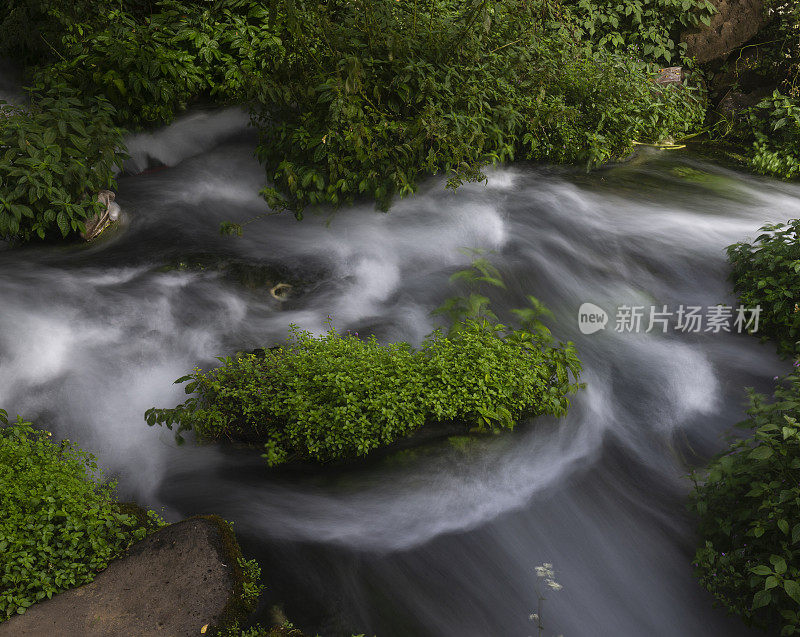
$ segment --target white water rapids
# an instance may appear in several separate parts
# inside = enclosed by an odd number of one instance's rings
[[[491,172],[488,183],[468,185],[451,194],[437,178],[384,215],[363,204],[329,216],[273,217],[248,225],[242,238],[219,237],[218,223],[263,213],[263,171],[252,157],[254,142],[238,111],[191,114],[168,129],[131,139],[132,168],[168,163],[169,169],[120,178],[117,198],[127,221],[122,231],[91,246],[0,248],[0,406],[34,420],[96,453],[125,496],[164,510],[169,519],[213,511],[234,522],[246,551],[260,558],[269,587],[263,607],[282,599],[290,618],[328,635],[343,627],[384,637],[420,635],[443,637],[523,637],[537,633],[528,616],[536,609],[534,566],[551,561],[564,590],[548,595],[543,614],[546,634],[573,637],[749,635],[738,620],[726,617],[692,578],[693,523],[686,511],[687,471],[724,445],[722,437],[743,415],[744,386],[769,390],[772,377],[787,370],[769,346],[738,334],[616,333],[612,318],[606,330],[584,337],[577,329],[577,308],[585,301],[604,307],[732,304],[724,247],[755,234],[762,223],[800,216],[800,188],[725,171],[679,153],[642,156],[623,166],[594,173],[519,166]],[[142,413],[151,406],[173,406],[185,396],[172,381],[197,365],[212,366],[215,357],[284,339],[290,322],[320,332],[329,313],[338,327],[416,343],[435,326],[429,312],[454,292],[447,277],[470,262],[463,247],[488,249],[510,288],[496,301],[500,310],[522,306],[526,294],[536,295],[556,313],[551,325],[557,337],[577,342],[587,387],[575,398],[568,418],[527,423],[516,432],[461,448],[438,444],[344,471],[269,471],[255,452],[175,444],[169,431],[146,427]],[[166,270],[161,267],[199,254],[236,262],[277,264],[306,284],[285,304],[214,269]]]

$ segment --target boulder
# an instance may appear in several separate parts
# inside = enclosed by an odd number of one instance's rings
[[[124,557],[112,563],[90,583],[64,592],[29,608],[25,614],[16,616],[0,624],[0,637],[41,637],[52,635],[63,637],[117,637],[121,635],[134,635],[138,637],[178,637],[201,634],[204,626],[212,627],[225,620],[237,598],[236,560],[230,549],[224,522],[214,516],[189,519],[164,527],[133,546]]]
[[[701,63],[722,59],[735,49],[754,37],[765,21],[765,14],[763,0],[711,0],[718,11],[712,16],[710,25],[690,30],[682,34],[681,40],[687,44],[687,55],[695,57]]]

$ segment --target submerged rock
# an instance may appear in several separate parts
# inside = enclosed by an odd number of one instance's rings
[[[290,273],[286,267],[273,263],[257,263],[249,262],[236,258],[231,258],[208,254],[185,255],[180,259],[162,267],[159,271],[217,272],[230,281],[247,289],[258,292],[262,291],[267,293],[278,301],[285,301],[297,295],[300,289],[304,287],[304,283]]]

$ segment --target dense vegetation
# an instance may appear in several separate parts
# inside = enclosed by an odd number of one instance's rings
[[[22,240],[55,235],[65,236],[85,230],[84,222],[99,212],[100,208],[95,196],[99,190],[111,188],[114,184],[113,169],[121,164],[122,133],[112,122],[113,107],[102,98],[85,101],[76,91],[60,84],[27,109],[8,108],[0,113],[0,237],[15,237]]]
[[[775,340],[782,355],[790,355],[797,352],[800,339],[800,308],[797,304],[800,282],[800,220],[791,220],[785,224],[773,224],[762,227],[760,235],[752,243],[741,242],[728,247],[728,254],[732,267],[731,277],[741,304],[752,308],[761,307],[758,335],[764,339],[771,338]]]
[[[787,179],[797,178],[800,174],[800,153],[797,146],[800,141],[800,4],[791,0],[769,0],[764,4],[767,15],[766,25],[751,43],[733,56],[721,69],[723,74],[733,73],[735,81],[733,85],[723,87],[725,91],[752,91],[754,95],[768,87],[767,95],[745,113],[735,111],[723,117],[721,129],[740,146],[745,148],[750,165],[757,172]]]
[[[63,236],[83,231],[83,221],[97,212],[96,191],[114,186],[114,174],[125,155],[121,131],[168,123],[191,103],[202,99],[217,104],[245,102],[245,79],[267,71],[274,57],[270,50],[279,44],[267,27],[267,3],[233,0],[222,2],[121,2],[109,0],[80,0],[76,3],[59,0],[11,0],[9,12],[0,18],[0,50],[31,65],[28,69],[30,104],[24,108],[4,109],[0,115],[0,237],[25,241],[35,237]]]
[[[22,614],[33,604],[63,591],[89,582],[132,544],[166,524],[155,512],[142,509],[133,503],[117,503],[114,483],[103,482],[94,457],[68,441],[54,442],[49,432],[37,429],[20,417],[10,423],[4,410],[0,410],[0,482],[3,486],[0,505],[0,623],[15,614]],[[206,516],[220,526],[223,546],[234,572],[235,596],[224,613],[235,633],[237,624],[254,610],[262,589],[260,568],[256,560],[244,560],[230,525],[216,516]]]
[[[53,78],[75,88],[83,95],[101,95],[115,107],[114,120],[119,125],[134,129],[168,123],[191,103],[202,99],[219,104],[240,102],[245,100],[245,82],[251,78],[271,71],[274,57],[273,50],[280,44],[267,27],[268,12],[263,3],[249,1],[202,3],[164,1],[154,4],[154,12],[141,17],[115,7],[111,8],[102,24],[82,23],[71,24],[66,34],[61,37],[61,51],[57,59],[38,69],[33,78],[34,87],[46,87]]]
[[[265,457],[271,466],[297,458],[325,462],[358,457],[409,435],[427,423],[454,422],[483,431],[511,429],[520,418],[545,414],[560,416],[566,414],[570,394],[576,390],[581,367],[572,343],[557,343],[540,318],[548,313],[533,296],[530,307],[515,311],[520,326],[502,325],[489,307],[489,298],[477,293],[478,286],[504,287],[498,272],[484,258],[475,259],[472,268],[455,273],[452,280],[466,283],[473,291],[467,296],[451,298],[437,312],[451,318],[450,331],[435,330],[416,350],[406,343],[379,344],[374,336],[363,340],[356,334],[340,334],[333,328],[318,337],[292,326],[287,343],[253,353],[219,359],[223,365],[207,372],[198,369],[175,382],[189,382],[184,391],[193,396],[174,409],[148,409],[146,422],[174,428],[179,441],[185,431],[192,431],[201,441],[235,440],[264,445]]]
[[[743,424],[752,436],[734,443],[726,452],[714,459],[693,493],[692,506],[700,521],[699,532],[701,543],[695,558],[696,572],[701,582],[727,609],[739,615],[748,623],[785,635],[800,634],[800,424],[800,376],[791,375],[777,388],[771,403],[762,395],[750,393],[749,419]]]
[[[687,134],[703,121],[703,94],[684,86],[662,87],[650,82],[655,62],[679,56],[678,26],[703,20],[708,7],[665,0],[632,3],[622,20],[615,6],[518,0],[419,3],[393,0],[344,2],[231,0],[135,2],[104,0],[12,0],[10,12],[0,19],[0,37],[5,51],[28,63],[34,108],[44,96],[53,99],[67,91],[98,99],[100,113],[85,111],[82,127],[114,125],[130,129],[167,123],[194,101],[249,105],[261,135],[258,151],[272,186],[263,192],[270,205],[300,213],[306,205],[321,203],[338,205],[366,195],[385,209],[395,195],[413,193],[424,174],[443,173],[453,187],[465,179],[479,179],[483,165],[517,158],[596,165],[628,152],[633,141],[653,142]],[[22,239],[80,229],[78,224],[54,224],[33,207],[35,233],[15,229],[13,208],[3,208],[0,236]],[[31,178],[59,182],[62,177],[48,164],[14,164]],[[18,118],[14,131],[21,139],[36,134],[36,123]],[[670,17],[645,31],[638,26],[660,10]],[[112,167],[93,163],[102,182],[112,183]],[[1,181],[0,198],[11,201],[13,182]],[[96,183],[85,179],[80,185],[91,195]]]
[[[485,320],[468,319],[453,334],[432,333],[417,351],[404,343],[380,345],[374,337],[364,340],[353,334],[339,335],[334,329],[318,337],[294,328],[286,345],[264,350],[263,355],[243,354],[221,359],[223,365],[206,373],[198,369],[178,382],[190,381],[185,391],[196,394],[175,409],[154,409],[147,412],[147,423],[174,426],[178,436],[190,429],[202,440],[236,440],[264,444],[266,460],[272,465],[299,458],[323,462],[365,455],[412,433],[426,423],[452,421],[485,430],[512,428],[518,418],[543,414],[565,415],[580,367],[572,345],[554,345],[547,333],[537,329],[514,329]]]
[[[557,22],[554,5],[520,0],[418,3],[333,0],[326,3],[302,1],[286,3],[286,17],[278,34],[281,41],[299,43],[282,49],[273,73],[256,78],[254,114],[262,137],[258,152],[275,187],[264,191],[269,203],[299,212],[308,204],[329,203],[338,205],[364,193],[386,209],[394,196],[413,193],[422,174],[444,173],[451,186],[481,177],[482,166],[516,158],[597,165],[628,152],[632,141],[654,142],[690,132],[703,120],[703,98],[684,87],[661,87],[650,81],[651,67],[632,56],[587,46],[565,27],[574,26],[571,15]]]
[[[625,54],[632,48],[641,57],[668,64],[684,62],[687,44],[679,40],[681,32],[686,28],[710,24],[715,9],[713,4],[706,0],[687,2],[683,0],[628,0],[621,2],[614,0],[565,0],[564,4],[576,17],[567,21],[567,28],[577,40],[588,40],[603,48]]]
[[[750,122],[754,138],[753,145],[753,154],[750,163],[757,172],[787,179],[800,177],[800,100],[785,95],[776,89],[771,96],[761,101],[750,113]]]
[[[121,0],[9,0],[9,10],[0,20],[0,52],[26,62],[35,106],[40,99],[79,94],[92,101],[81,115],[83,132],[71,131],[90,146],[92,126],[104,128],[99,138],[105,144],[109,125],[132,129],[167,123],[194,102],[245,104],[261,134],[257,154],[265,166],[269,185],[262,192],[272,208],[292,210],[299,218],[305,207],[322,203],[337,206],[365,196],[386,210],[393,198],[414,192],[425,174],[446,174],[450,186],[480,178],[485,165],[516,159],[597,165],[625,154],[634,142],[657,142],[690,136],[700,129],[707,107],[698,72],[692,71],[685,86],[660,86],[650,81],[659,65],[676,63],[693,70],[679,35],[685,28],[709,23],[714,9],[708,0],[562,0],[486,0],[417,2],[410,0],[273,0]],[[788,178],[798,177],[800,32],[797,3],[775,0],[767,4],[771,19],[758,40],[758,71],[776,91],[743,116],[716,127],[747,148],[755,170]],[[68,185],[70,201],[53,192],[53,212],[20,201],[12,181],[1,180],[0,238],[61,235],[81,230],[82,210],[67,208],[97,187],[95,182],[112,183],[113,162],[95,163],[87,156],[97,179],[79,179]],[[34,181],[61,182],[55,163],[21,163],[10,154],[5,160]],[[21,139],[38,134],[35,116],[16,120],[12,133]],[[34,215],[29,222],[17,219],[28,210]],[[238,225],[226,224],[225,231],[238,232]],[[1,138],[2,148],[16,148]]]
[[[56,443],[50,440],[50,433],[35,429],[22,419],[9,423],[5,412],[0,409],[0,482],[3,486],[0,501],[0,623],[16,613],[24,613],[28,607],[61,591],[89,582],[133,542],[145,536],[146,529],[136,517],[121,512],[116,502],[113,483],[102,483],[95,459],[66,440]]]

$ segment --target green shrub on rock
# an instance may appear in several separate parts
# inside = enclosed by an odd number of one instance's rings
[[[792,375],[775,390],[772,403],[762,395],[750,393],[749,419],[742,424],[752,433],[751,437],[733,443],[729,449],[711,462],[704,477],[696,483],[690,507],[699,517],[700,546],[695,557],[696,573],[702,583],[724,607],[742,617],[746,622],[783,635],[800,634],[800,423],[800,376]]]
[[[307,459],[324,462],[361,456],[413,433],[426,423],[456,421],[485,431],[512,427],[523,416],[565,415],[581,367],[572,344],[555,344],[546,328],[537,326],[515,329],[483,319],[469,318],[448,335],[434,331],[416,351],[404,342],[382,345],[373,337],[362,341],[357,334],[340,335],[334,330],[317,337],[293,327],[287,344],[263,351],[263,355],[245,354],[220,359],[222,366],[205,373],[199,369],[176,382],[190,381],[185,392],[196,394],[174,409],[149,409],[146,422],[175,428],[177,437],[191,429],[200,440],[234,440],[265,444],[267,462],[273,465],[292,459]]]
[[[0,496],[0,623],[16,613],[24,613],[29,606],[64,590],[89,582],[134,541],[143,538],[146,532],[135,516],[121,513],[116,503],[113,484],[102,484],[94,458],[67,441],[54,443],[47,432],[37,430],[21,418],[9,424],[4,411],[0,410],[0,482],[3,486]]]
[[[779,352],[784,355],[791,355],[797,351],[800,338],[800,308],[796,303],[797,293],[800,288],[800,220],[791,220],[785,224],[770,224],[759,229],[762,233],[752,243],[742,242],[729,246],[727,250],[732,269],[731,278],[742,305],[752,308],[760,305],[761,311],[758,333],[763,339],[772,338],[777,342]]]

